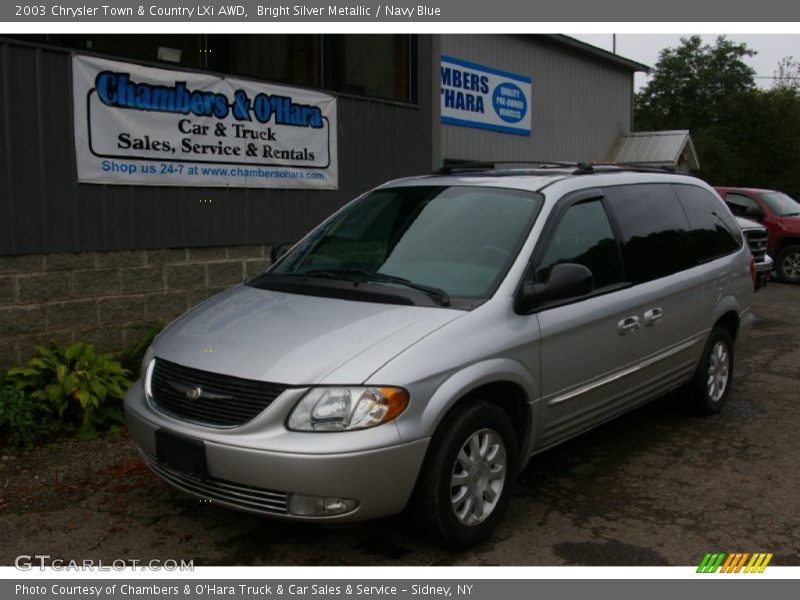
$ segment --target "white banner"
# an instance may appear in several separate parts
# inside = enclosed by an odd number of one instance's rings
[[[160,185],[338,189],[336,99],[328,95],[307,90],[210,75],[145,67],[132,64],[76,55],[72,60],[75,138],[78,181],[92,183]]]
[[[531,136],[531,98],[532,82],[531,78],[456,58],[442,55],[440,69],[441,99],[441,120],[442,124],[470,127],[526,136]]]

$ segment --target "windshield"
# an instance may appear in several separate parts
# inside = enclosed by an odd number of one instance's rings
[[[772,212],[777,216],[796,216],[800,215],[800,203],[799,203],[784,193],[778,192],[761,193],[762,199],[766,202]]]
[[[332,278],[348,279],[358,273],[369,282],[369,273],[377,274],[373,281],[390,285],[407,283],[434,288],[450,296],[468,298],[485,298],[491,295],[513,261],[542,204],[542,197],[536,193],[496,188],[472,187],[416,186],[380,189],[356,201],[312,233],[286,255],[268,274],[273,275],[319,275]]]

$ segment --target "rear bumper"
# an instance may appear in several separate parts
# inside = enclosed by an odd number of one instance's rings
[[[153,471],[169,484],[204,501],[247,512],[295,520],[348,523],[400,513],[410,498],[429,443],[429,438],[379,448],[363,449],[351,452],[320,452],[319,444],[323,446],[334,436],[346,436],[348,433],[308,434],[314,453],[278,451],[279,440],[273,439],[270,448],[246,447],[222,442],[220,435],[204,436],[201,428],[189,431],[163,418],[144,400],[141,386],[135,385],[126,397],[125,412],[131,437]],[[163,428],[204,441],[208,478],[203,479],[164,467],[156,462],[156,431]],[[292,494],[329,498],[355,499],[359,505],[353,510],[342,515],[310,517],[291,514],[290,507]]]
[[[756,290],[766,287],[774,269],[774,260],[768,255],[764,255],[763,259],[756,263]]]

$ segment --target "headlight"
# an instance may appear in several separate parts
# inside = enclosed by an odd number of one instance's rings
[[[391,387],[318,387],[310,390],[298,403],[292,412],[287,422],[287,426],[290,430],[301,431],[345,431],[369,428],[394,419],[402,413],[408,405],[409,395],[404,389]]]
[[[155,364],[155,354],[152,346],[150,346],[145,353],[140,369],[140,375],[144,387],[145,395],[148,400],[153,399],[151,385],[152,374]]]
[[[150,345],[145,352],[141,363],[140,370],[140,378],[144,378],[146,374],[149,363],[155,358],[153,347],[154,346]]]

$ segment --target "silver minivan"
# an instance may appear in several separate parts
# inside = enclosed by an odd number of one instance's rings
[[[282,518],[331,523],[361,521],[400,512],[413,500],[419,514],[448,545],[461,548],[488,536],[503,516],[515,478],[530,457],[676,388],[698,412],[719,412],[732,386],[734,348],[751,329],[754,262],[734,219],[713,188],[693,177],[622,166],[539,164],[522,168],[470,166],[387,183],[354,200],[317,227],[260,276],[207,300],[178,318],[158,336],[143,361],[142,379],[125,397],[129,433],[149,466],[164,480],[187,493],[235,509]]]

